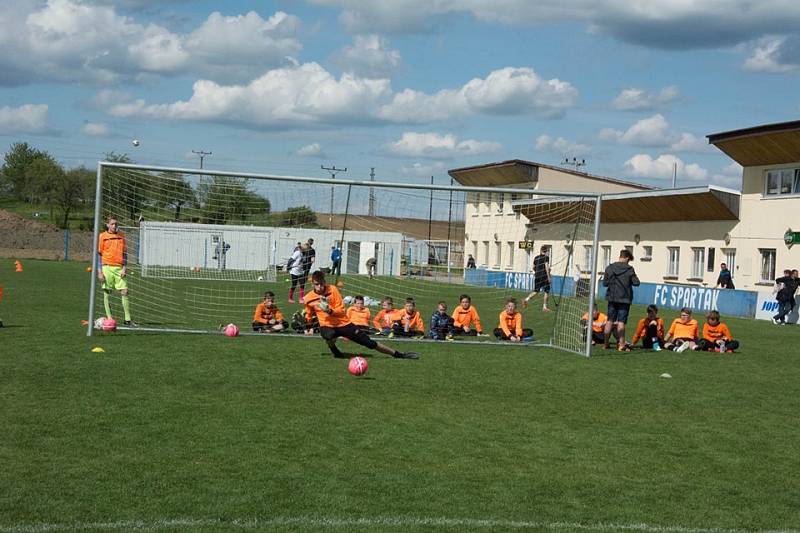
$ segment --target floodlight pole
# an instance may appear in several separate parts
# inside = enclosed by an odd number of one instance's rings
[[[337,172],[347,172],[347,166],[343,169],[336,168],[336,166],[330,167],[326,167],[321,164],[321,169],[328,171],[331,175],[331,179],[335,179]],[[331,187],[330,211],[329,216],[329,229],[333,229],[332,218],[334,206],[334,193],[335,187],[333,184]]]
[[[200,159],[200,169],[203,169],[203,165],[204,157],[207,155],[212,155],[212,152],[207,152],[200,150],[198,151],[192,150],[192,153],[199,155]]]

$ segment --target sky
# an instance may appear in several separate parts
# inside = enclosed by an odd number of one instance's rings
[[[575,158],[588,173],[668,188],[677,167],[677,187],[711,184],[739,189],[742,168],[707,142],[706,134],[799,119],[800,99],[800,3],[796,0],[327,0],[194,2],[175,0],[0,0],[0,156],[15,142],[23,141],[50,153],[66,167],[93,166],[108,153],[126,154],[140,164],[198,168],[202,150],[204,167],[208,169],[328,178],[321,166],[347,168],[340,178],[367,180],[373,167],[378,181],[449,183],[448,169],[518,158],[556,166]]]

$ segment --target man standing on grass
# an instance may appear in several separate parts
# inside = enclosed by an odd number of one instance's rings
[[[315,315],[319,322],[319,332],[335,358],[347,357],[336,347],[336,339],[341,336],[367,348],[372,349],[399,359],[418,359],[418,354],[414,352],[400,352],[373,340],[362,330],[356,327],[346,315],[342,298],[337,288],[327,284],[323,273],[319,269],[312,274],[313,291],[306,294],[304,299],[306,319],[307,324],[312,323],[312,319]],[[304,334],[309,335],[313,334],[313,330],[306,330]]]
[[[604,349],[610,349],[609,342],[612,330],[612,325],[616,327],[619,351],[631,351],[631,347],[625,340],[625,328],[633,298],[633,286],[639,286],[640,282],[633,267],[628,264],[633,260],[633,254],[628,249],[624,249],[620,251],[619,261],[611,264],[606,269],[602,281],[607,290],[606,296],[608,303],[607,321],[604,330]]]
[[[105,312],[108,319],[112,318],[110,303],[110,295],[113,290],[118,290],[120,294],[124,313],[124,325],[129,326],[135,325],[131,319],[127,280],[127,249],[124,235],[118,231],[118,222],[115,216],[110,216],[107,221],[107,231],[100,234],[98,243],[99,267],[97,271],[97,277],[102,284]]]
[[[551,290],[551,278],[549,262],[549,258],[547,254],[548,246],[542,246],[540,250],[540,254],[535,257],[533,261],[534,281],[534,290],[523,299],[522,304],[523,308],[527,308],[529,300],[534,296],[540,292],[544,292],[543,303],[543,311],[549,312],[548,301],[549,294]]]

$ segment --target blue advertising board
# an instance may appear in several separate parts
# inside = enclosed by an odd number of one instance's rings
[[[751,291],[720,289],[683,285],[648,283],[643,283],[634,289],[634,303],[644,305],[654,304],[662,308],[677,309],[687,307],[699,312],[717,310],[724,315],[752,318],[756,315],[758,293]],[[534,277],[532,273],[508,272],[499,272],[482,269],[467,269],[465,273],[465,283],[470,285],[485,286],[532,292],[534,285]],[[552,276],[551,294],[574,295],[578,283],[571,277]],[[606,288],[599,284],[597,295],[599,299],[605,299]]]

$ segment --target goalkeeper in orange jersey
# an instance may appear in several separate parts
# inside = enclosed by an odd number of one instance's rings
[[[353,304],[347,309],[346,314],[348,318],[357,328],[367,333],[372,334],[378,332],[370,326],[371,310],[365,306],[365,300],[363,295],[356,295],[353,300]]]
[[[703,327],[703,337],[699,340],[698,345],[700,350],[717,351],[721,353],[732,352],[739,348],[740,343],[732,338],[732,334],[726,324],[720,321],[720,312],[713,310],[706,315],[706,322]]]
[[[531,329],[522,327],[522,315],[516,309],[517,302],[515,298],[511,297],[506,300],[504,310],[499,313],[499,326],[494,329],[494,334],[498,340],[505,340],[513,342],[519,342],[523,340],[532,337],[533,333]]]
[[[264,332],[276,332],[285,330],[288,326],[288,322],[284,318],[282,313],[275,304],[275,296],[273,292],[267,291],[264,295],[264,300],[257,305],[254,313],[252,325],[253,331]]]
[[[124,313],[124,325],[129,326],[135,325],[131,319],[127,274],[127,248],[124,234],[118,231],[118,219],[114,216],[110,216],[107,220],[107,230],[100,234],[98,245],[98,256],[99,268],[97,268],[97,278],[102,284],[104,306],[107,318],[113,318],[110,306],[110,295],[113,290],[119,291]]]
[[[337,288],[326,283],[325,276],[322,271],[317,270],[312,275],[313,290],[304,296],[304,306],[307,324],[312,321],[312,317],[316,316],[319,322],[319,332],[335,358],[347,357],[336,347],[336,338],[344,337],[367,348],[372,349],[399,359],[418,359],[418,354],[414,352],[401,352],[379,343],[370,338],[365,332],[359,329],[347,318],[342,298]],[[308,335],[313,334],[313,330],[308,330],[304,333]]]
[[[413,298],[409,297],[405,300],[404,308],[397,313],[397,320],[394,322],[390,336],[414,337],[423,338],[425,334],[424,323],[419,312],[416,307],[416,303]]]
[[[484,336],[482,329],[479,315],[475,307],[471,305],[471,300],[470,296],[466,294],[462,294],[459,299],[460,303],[454,310],[452,316],[454,323],[454,332],[457,335],[478,336]]]

